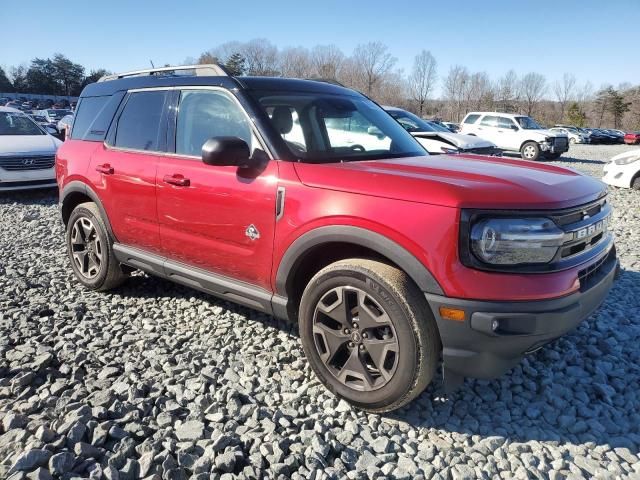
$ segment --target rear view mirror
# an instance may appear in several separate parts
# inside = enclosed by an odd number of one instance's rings
[[[243,140],[237,137],[224,136],[226,137],[215,137],[211,138],[205,142],[202,148],[202,160],[205,164],[215,166],[236,166],[240,168],[247,168],[253,166],[250,157],[250,150],[248,144]]]

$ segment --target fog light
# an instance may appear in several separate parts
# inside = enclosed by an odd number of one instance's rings
[[[499,321],[496,319],[494,319],[491,325],[492,331],[496,332],[499,328]]]
[[[465,317],[465,312],[463,310],[452,308],[441,306],[439,309],[440,316],[444,319],[456,321],[464,321]]]

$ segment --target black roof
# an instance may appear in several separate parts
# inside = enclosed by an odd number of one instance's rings
[[[94,83],[86,86],[82,92],[81,97],[111,95],[118,91],[140,88],[181,86],[219,86],[230,89],[261,90],[267,91],[278,90],[317,93],[337,94],[355,96],[361,95],[353,90],[329,83],[319,81],[272,77],[244,77],[210,76],[172,75],[140,75]]]

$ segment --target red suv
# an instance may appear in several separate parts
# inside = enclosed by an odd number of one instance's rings
[[[607,228],[611,210],[602,182],[560,167],[512,159],[466,155],[428,156],[420,144],[380,107],[360,93],[328,83],[278,78],[233,78],[216,65],[142,71],[108,77],[83,89],[69,140],[57,151],[57,170],[61,212],[71,265],[78,280],[88,288],[103,291],[118,286],[132,270],[139,269],[297,323],[309,363],[328,390],[365,410],[380,412],[398,408],[417,396],[430,382],[442,357],[445,386],[456,387],[465,376],[490,378],[504,373],[524,356],[576,326],[599,306],[610,288],[618,268],[613,239]]]

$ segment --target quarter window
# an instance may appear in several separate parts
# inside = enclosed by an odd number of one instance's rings
[[[212,137],[228,136],[237,137],[244,140],[252,150],[252,133],[249,121],[243,111],[233,99],[223,91],[211,90],[185,90],[181,92],[176,129],[176,153],[191,156],[201,156],[203,144]]]
[[[94,122],[111,97],[109,96],[102,96],[100,97],[86,97],[81,100],[78,106],[71,135],[71,138],[78,139],[84,139],[84,138],[90,130]]]
[[[475,114],[470,114],[464,119],[464,123],[468,124],[472,124],[476,123],[476,122],[480,116],[481,115]]]
[[[148,151],[160,151],[161,119],[167,93],[163,91],[147,91],[145,92],[136,92],[131,94],[118,121],[115,142],[116,147]]]

